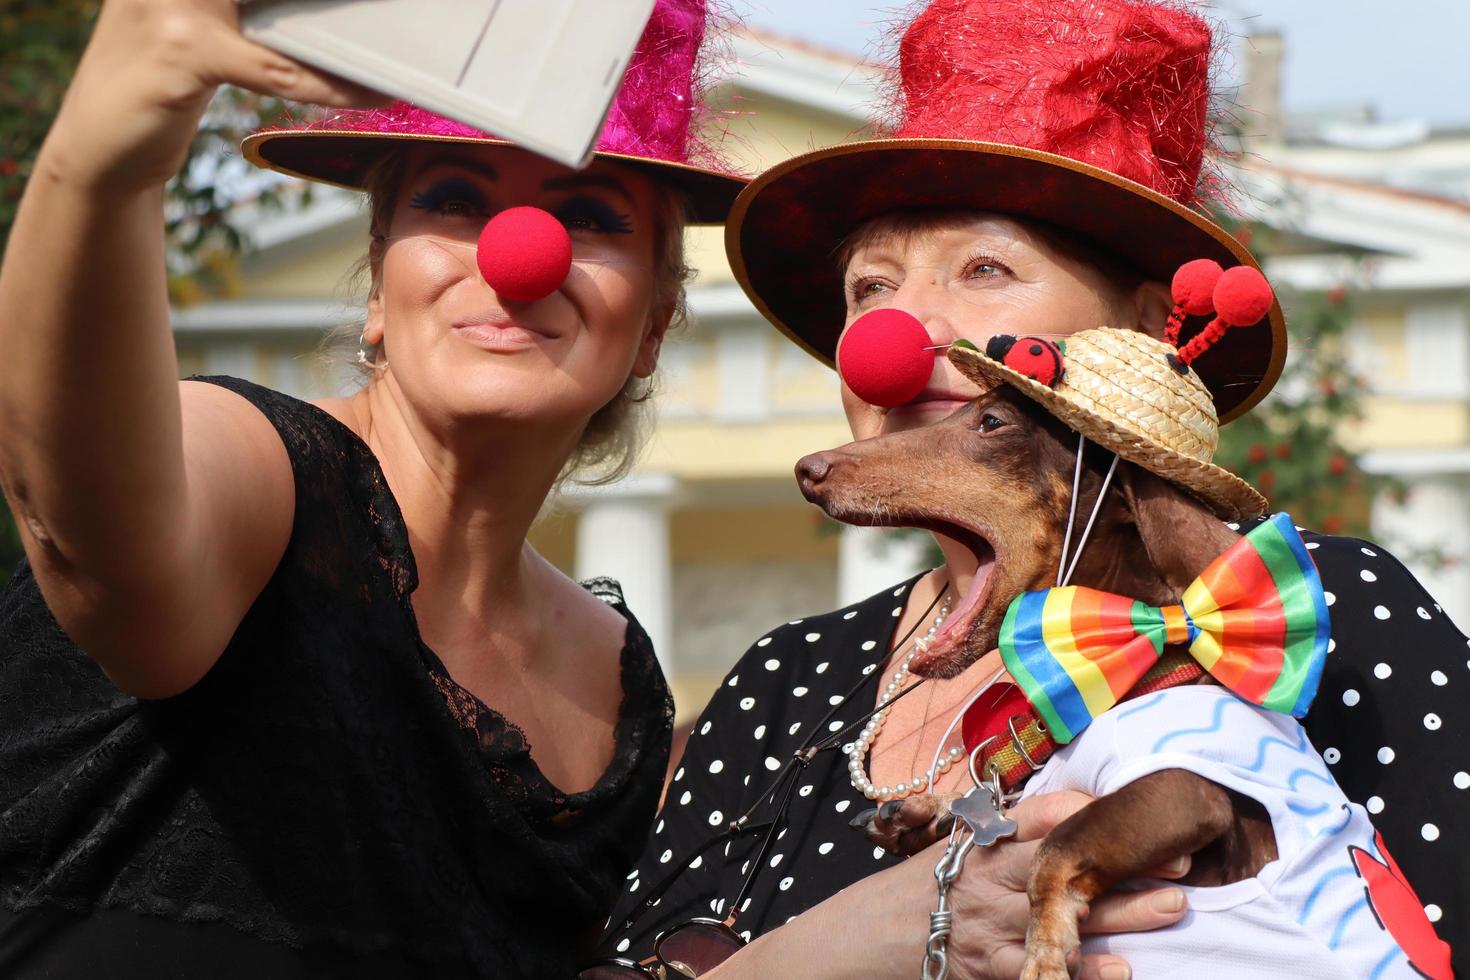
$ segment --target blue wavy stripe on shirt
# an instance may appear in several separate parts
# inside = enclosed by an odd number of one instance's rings
[[[1248,771],[1259,772],[1265,760],[1266,753],[1271,745],[1278,744],[1293,749],[1298,753],[1305,752],[1309,743],[1304,729],[1297,727],[1297,740],[1295,744],[1276,736],[1264,736],[1258,746],[1257,756],[1251,765],[1245,767]]]
[[[1368,901],[1366,895],[1347,909],[1339,919],[1328,942],[1329,948],[1335,951],[1340,944],[1344,930],[1351,919],[1356,916],[1358,912],[1368,908]]]
[[[1350,867],[1339,867],[1323,874],[1318,880],[1309,895],[1298,918],[1298,925],[1304,924],[1311,913],[1315,903],[1331,882],[1346,875],[1353,875],[1357,873]]]
[[[1309,806],[1293,801],[1288,801],[1287,806],[1293,812],[1303,816],[1313,816],[1321,814],[1331,809],[1331,805],[1325,802],[1320,803],[1314,806]]]
[[[1288,776],[1287,784],[1294,791],[1298,790],[1296,784],[1298,779],[1305,778],[1314,779],[1330,787],[1335,786],[1335,782],[1328,776],[1317,770],[1303,767],[1295,770]]]
[[[1161,691],[1139,701],[1127,702],[1127,707],[1117,709],[1117,720],[1121,720],[1137,712],[1153,707],[1164,697],[1167,691]]]
[[[1341,807],[1344,813],[1343,819],[1341,823],[1335,827],[1320,829],[1314,839],[1334,836],[1346,829],[1353,819],[1353,815],[1349,805],[1343,804]]]
[[[1375,980],[1380,977],[1392,962],[1398,957],[1404,957],[1407,961],[1407,956],[1400,947],[1396,946],[1379,961],[1369,975],[1369,980]]]
[[[1207,735],[1220,731],[1225,708],[1234,701],[1229,698],[1223,698],[1217,702],[1209,725],[1205,727],[1179,730],[1164,735],[1152,746],[1151,753],[1159,753],[1164,746],[1174,739],[1191,735]]]

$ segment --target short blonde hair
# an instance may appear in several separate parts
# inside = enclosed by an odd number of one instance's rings
[[[616,396],[590,417],[582,436],[558,477],[558,484],[604,485],[623,478],[636,462],[652,422],[650,401],[657,384],[657,374],[644,378],[630,377]],[[685,194],[657,181],[653,182],[655,227],[653,283],[655,309],[669,313],[668,333],[684,327],[688,320],[686,288],[694,273],[688,265],[683,235],[690,208]],[[359,261],[351,276],[354,292],[361,292],[366,278],[366,297],[371,299],[380,287],[382,252],[405,172],[406,152],[391,149],[369,169],[365,182],[369,203],[370,244],[367,254]],[[363,344],[360,323],[333,330],[327,341],[333,362],[356,361],[359,349],[367,359],[360,372],[365,384],[381,354],[380,346]]]

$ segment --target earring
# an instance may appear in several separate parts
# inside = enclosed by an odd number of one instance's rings
[[[369,358],[366,350],[365,331],[360,336],[359,347],[356,353],[356,359],[358,364],[366,366],[369,365]]]

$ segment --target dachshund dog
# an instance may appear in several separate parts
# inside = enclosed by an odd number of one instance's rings
[[[1054,585],[1070,508],[1078,437],[1035,403],[1002,385],[940,423],[806,456],[796,468],[803,494],[837,520],[850,524],[919,527],[959,540],[974,552],[979,568],[966,595],[927,649],[915,655],[910,670],[917,675],[950,679],[995,647],[1007,607],[1021,593]],[[1262,804],[1184,770],[1166,768],[1097,799],[1054,829],[1044,840],[1032,869],[1026,977],[1067,977],[1066,957],[1080,945],[1078,922],[1090,902],[1117,883],[1193,855],[1184,884],[1224,885],[1251,877],[1278,855],[1272,823]],[[1071,581],[1157,605],[1176,603],[1187,586],[1239,537],[1195,499],[1150,472],[1122,461]],[[911,855],[948,832],[948,805],[957,795],[924,794],[868,811],[867,831],[877,844]],[[1102,487],[1109,454],[1089,443],[1076,504],[1079,514],[1088,514]]]

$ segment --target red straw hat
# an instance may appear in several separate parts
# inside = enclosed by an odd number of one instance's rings
[[[705,0],[659,0],[630,61],[596,146],[595,156],[642,171],[687,193],[693,222],[723,222],[733,201],[747,179],[728,172],[714,147],[700,138],[696,117],[706,69],[700,58],[711,31]],[[337,111],[299,127],[264,130],[245,138],[241,151],[252,163],[287,174],[360,190],[373,163],[390,145],[407,141],[429,141],[492,145],[513,144],[402,101],[381,109]]]
[[[889,212],[924,209],[973,209],[1038,220],[1080,235],[1150,278],[1168,283],[1175,270],[1192,259],[1210,258],[1225,266],[1258,265],[1243,245],[1201,213],[1198,191],[1208,136],[1211,31],[1201,19],[1177,4],[1142,0],[935,0],[908,26],[899,47],[897,123],[886,138],[836,146],[795,157],[758,176],[737,200],[727,224],[726,243],[734,274],[760,311],[796,343],[830,366],[845,318],[842,279],[835,257],[843,241],[864,221]],[[1243,413],[1261,399],[1278,378],[1285,359],[1285,325],[1279,306],[1273,302],[1266,323],[1232,330],[1195,365],[1225,422]],[[1184,340],[1203,327],[1203,321],[1185,327]]]

